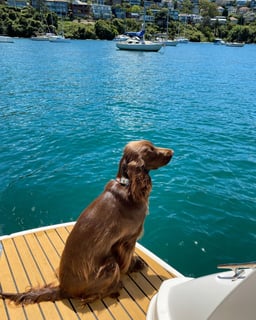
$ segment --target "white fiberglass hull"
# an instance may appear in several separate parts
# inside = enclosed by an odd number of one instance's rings
[[[183,277],[164,281],[161,286],[158,293],[151,300],[147,315],[147,320],[185,320],[189,319],[204,320],[239,320],[243,319],[250,320],[255,320],[256,310],[255,300],[256,292],[256,268],[250,268],[244,270],[223,272],[218,274],[214,274],[195,279]]]
[[[67,39],[63,36],[60,36],[56,35],[54,36],[50,36],[49,39],[50,42],[56,42],[58,43],[69,42],[69,39]]]
[[[156,52],[160,50],[162,48],[163,44],[161,43],[156,43],[149,41],[122,41],[124,42],[120,42],[116,43],[117,48],[121,50],[141,51],[151,51]]]
[[[14,41],[11,37],[7,36],[0,36],[0,43],[14,43]]]
[[[226,46],[233,47],[243,47],[244,45],[244,43],[234,42],[230,42],[226,43]]]

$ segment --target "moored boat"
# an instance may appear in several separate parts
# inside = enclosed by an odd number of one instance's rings
[[[37,34],[36,36],[32,36],[30,39],[34,41],[49,41],[49,38],[55,34],[52,33],[45,33],[41,34]]]
[[[213,42],[214,45],[225,45],[225,41],[220,38],[215,38]]]
[[[245,43],[239,42],[228,42],[227,41],[226,46],[231,47],[242,47],[246,44]]]
[[[178,43],[178,41],[172,40],[165,37],[157,37],[156,40],[156,42],[164,44],[162,45],[164,46],[176,46]]]
[[[121,50],[140,51],[148,51],[155,52],[159,51],[162,47],[164,43],[149,41],[145,40],[145,13],[144,15],[144,21],[142,25],[142,29],[138,32],[129,32],[125,33],[130,37],[128,40],[119,42],[116,43],[116,47]]]
[[[164,43],[165,46],[176,46],[178,43],[178,41],[174,40],[165,40]]]
[[[13,38],[8,36],[0,35],[0,43],[14,43],[14,42]]]
[[[189,41],[189,39],[185,37],[180,37],[182,36],[178,37],[175,37],[175,39],[173,39],[179,43],[188,43]]]
[[[159,51],[162,47],[163,46],[163,42],[158,42],[146,41],[146,40],[135,37],[128,40],[116,43],[116,47],[121,50],[140,51],[148,51],[155,52]]]
[[[50,36],[49,37],[49,41],[51,42],[55,42],[59,43],[68,42],[71,40],[64,37],[66,36],[62,35],[52,35]]]
[[[156,41],[157,40],[158,42],[162,42],[164,46],[176,46],[178,43],[178,41],[170,39],[169,38],[169,15],[167,15],[167,23],[166,21],[167,26],[166,33],[161,34],[157,35]]]

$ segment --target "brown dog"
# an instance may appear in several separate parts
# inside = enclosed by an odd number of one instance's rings
[[[59,272],[59,286],[46,285],[40,288],[31,288],[28,292],[14,294],[8,293],[0,293],[0,297],[9,299],[18,304],[26,304],[44,301],[54,301],[66,298],[80,298],[84,304],[108,296],[117,297],[122,286],[120,278],[121,274],[138,271],[144,267],[144,263],[140,259],[133,257],[136,242],[142,233],[144,220],[148,211],[148,199],[152,186],[149,171],[165,165],[172,159],[173,151],[169,149],[155,147],[151,142],[143,140],[128,143],[124,150],[123,156],[120,162],[116,180],[109,181],[102,194],[83,211],[76,223],[68,238],[61,258]]]

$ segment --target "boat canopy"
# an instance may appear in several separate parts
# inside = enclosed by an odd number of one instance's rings
[[[129,36],[132,37],[137,37],[142,38],[144,36],[145,32],[145,30],[142,30],[138,32],[125,32],[124,34]]]

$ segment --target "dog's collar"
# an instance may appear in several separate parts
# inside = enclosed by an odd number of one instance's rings
[[[116,178],[116,181],[120,184],[124,186],[128,186],[130,182],[128,181],[130,180],[124,177],[118,178],[120,177]]]

